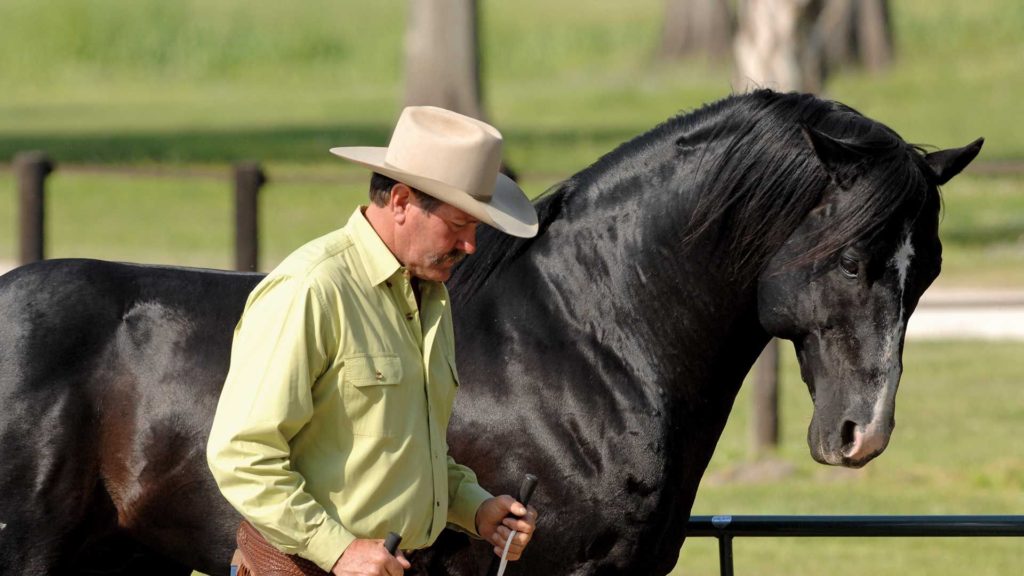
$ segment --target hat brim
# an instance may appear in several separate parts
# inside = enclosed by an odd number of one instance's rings
[[[538,225],[536,211],[527,196],[513,180],[500,172],[497,176],[492,197],[486,202],[476,199],[468,192],[439,181],[407,172],[386,163],[385,158],[388,148],[378,147],[334,147],[329,150],[332,154],[364,166],[452,205],[503,232],[514,236],[528,238],[537,235]]]

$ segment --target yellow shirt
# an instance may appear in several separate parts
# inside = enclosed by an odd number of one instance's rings
[[[449,522],[475,535],[475,511],[490,494],[479,486],[473,472],[447,456],[446,430],[458,384],[448,292],[442,283],[420,281],[421,309],[402,267],[357,208],[345,227],[307,244],[288,257],[252,291],[235,331],[230,366],[207,446],[208,465],[227,500],[280,550],[308,558],[327,571],[355,538],[383,538],[390,530],[401,534],[403,549],[430,546]]]

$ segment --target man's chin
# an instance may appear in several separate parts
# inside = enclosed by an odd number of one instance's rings
[[[443,266],[435,266],[421,272],[417,275],[420,279],[435,282],[446,282],[451,277],[453,269],[453,265],[447,265]]]

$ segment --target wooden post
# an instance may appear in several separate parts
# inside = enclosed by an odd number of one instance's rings
[[[773,338],[762,352],[753,368],[753,390],[750,429],[750,449],[751,455],[755,460],[779,447],[779,431],[778,402],[779,356],[779,341]]]
[[[26,264],[44,259],[44,224],[45,178],[54,170],[55,165],[43,151],[30,151],[17,154],[14,160],[14,166],[17,177],[19,192],[20,264]]]
[[[236,270],[243,271],[255,271],[258,267],[258,194],[260,189],[268,180],[257,162],[244,162],[234,165],[236,234],[235,238]]]

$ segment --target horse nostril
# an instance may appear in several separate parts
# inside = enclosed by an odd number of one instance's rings
[[[845,454],[849,454],[854,447],[856,426],[856,423],[849,421],[845,421],[842,426],[841,431],[842,452]]]

